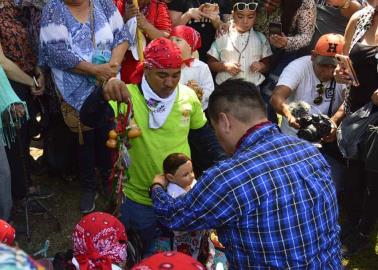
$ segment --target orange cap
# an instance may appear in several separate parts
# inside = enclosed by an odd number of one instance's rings
[[[345,41],[343,36],[339,34],[334,34],[330,33],[332,34],[326,34],[320,37],[315,46],[314,52],[318,55],[325,56],[329,56],[333,57],[337,54],[342,54]]]

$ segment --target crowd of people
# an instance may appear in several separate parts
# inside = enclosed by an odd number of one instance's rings
[[[14,263],[15,256],[22,257],[25,268],[58,267],[48,261],[37,262],[12,246],[16,234],[12,213],[18,209],[41,212],[37,204],[29,204],[27,198],[45,198],[53,195],[33,183],[31,175],[42,167],[62,176],[77,174],[81,184],[80,212],[85,216],[73,230],[72,254],[64,263],[72,269],[175,269],[247,269],[342,269],[341,258],[350,256],[369,246],[369,239],[374,230],[377,216],[378,182],[378,0],[113,0],[0,0],[0,130],[2,134],[0,149],[0,243],[0,266]],[[107,200],[113,200],[114,168],[119,169],[113,157],[120,152],[125,170],[118,216],[96,211],[96,197],[101,192]],[[38,136],[42,138],[44,152],[38,163],[30,156],[30,143]],[[122,121],[122,107],[132,111],[126,127]],[[120,127],[130,134],[126,146],[119,138]],[[339,226],[339,210],[345,214],[345,221]]]

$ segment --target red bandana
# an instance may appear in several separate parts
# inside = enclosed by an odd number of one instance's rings
[[[180,25],[173,28],[171,33],[171,37],[174,36],[184,39],[190,46],[193,52],[197,50],[201,47],[201,38],[200,34],[196,30],[191,27],[183,25]]]
[[[201,264],[197,261],[191,257],[185,254],[179,252],[175,252],[171,251],[171,252],[158,253],[142,261],[138,265],[133,267],[132,270],[150,270],[169,269],[192,270],[205,270],[206,268]]]
[[[119,220],[110,214],[99,212],[94,212],[83,217],[81,221],[76,225],[73,234],[73,245],[74,255],[80,266],[80,270],[111,270],[111,265],[117,263],[125,263],[127,254],[126,251],[127,246],[126,245],[127,238],[124,226]]]
[[[9,224],[5,221],[1,219],[0,220],[0,243],[2,243],[6,244],[10,246],[14,244],[13,243],[15,238],[15,229]]]
[[[135,71],[131,76],[131,83],[137,84],[141,82],[143,74],[143,69],[144,67],[160,69],[180,69],[183,63],[181,51],[175,43],[166,38],[159,38],[154,40],[148,44],[144,51],[144,63],[139,63]]]

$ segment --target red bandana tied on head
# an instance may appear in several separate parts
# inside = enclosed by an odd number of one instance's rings
[[[0,243],[2,243],[6,244],[10,246],[13,245],[15,237],[15,229],[9,224],[5,221],[1,219],[0,220]]]
[[[143,69],[144,67],[160,69],[180,69],[183,63],[181,51],[177,45],[173,42],[166,38],[159,38],[154,40],[148,44],[144,51],[144,63],[139,63],[135,71],[131,76],[131,82],[138,85],[141,81],[143,76]]]
[[[180,25],[173,28],[171,33],[171,37],[175,36],[184,39],[190,46],[193,52],[197,50],[201,47],[201,37],[198,31],[197,31],[191,27],[184,25]]]
[[[76,225],[72,236],[74,255],[80,266],[80,270],[112,270],[111,264],[125,263],[127,254],[126,247],[127,238],[124,226],[117,218],[109,214],[101,212],[94,212],[83,217],[80,222]]]
[[[169,269],[192,270],[205,270],[206,268],[200,263],[193,258],[185,254],[178,252],[170,251],[168,252],[164,252],[156,254],[148,258],[141,261],[138,265],[133,267],[132,270],[152,270]]]

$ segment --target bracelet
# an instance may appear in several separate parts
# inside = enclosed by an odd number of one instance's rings
[[[164,191],[165,187],[160,183],[153,183],[149,188],[149,195],[150,199],[152,195],[152,191],[154,187],[155,186],[157,185],[160,186]]]

